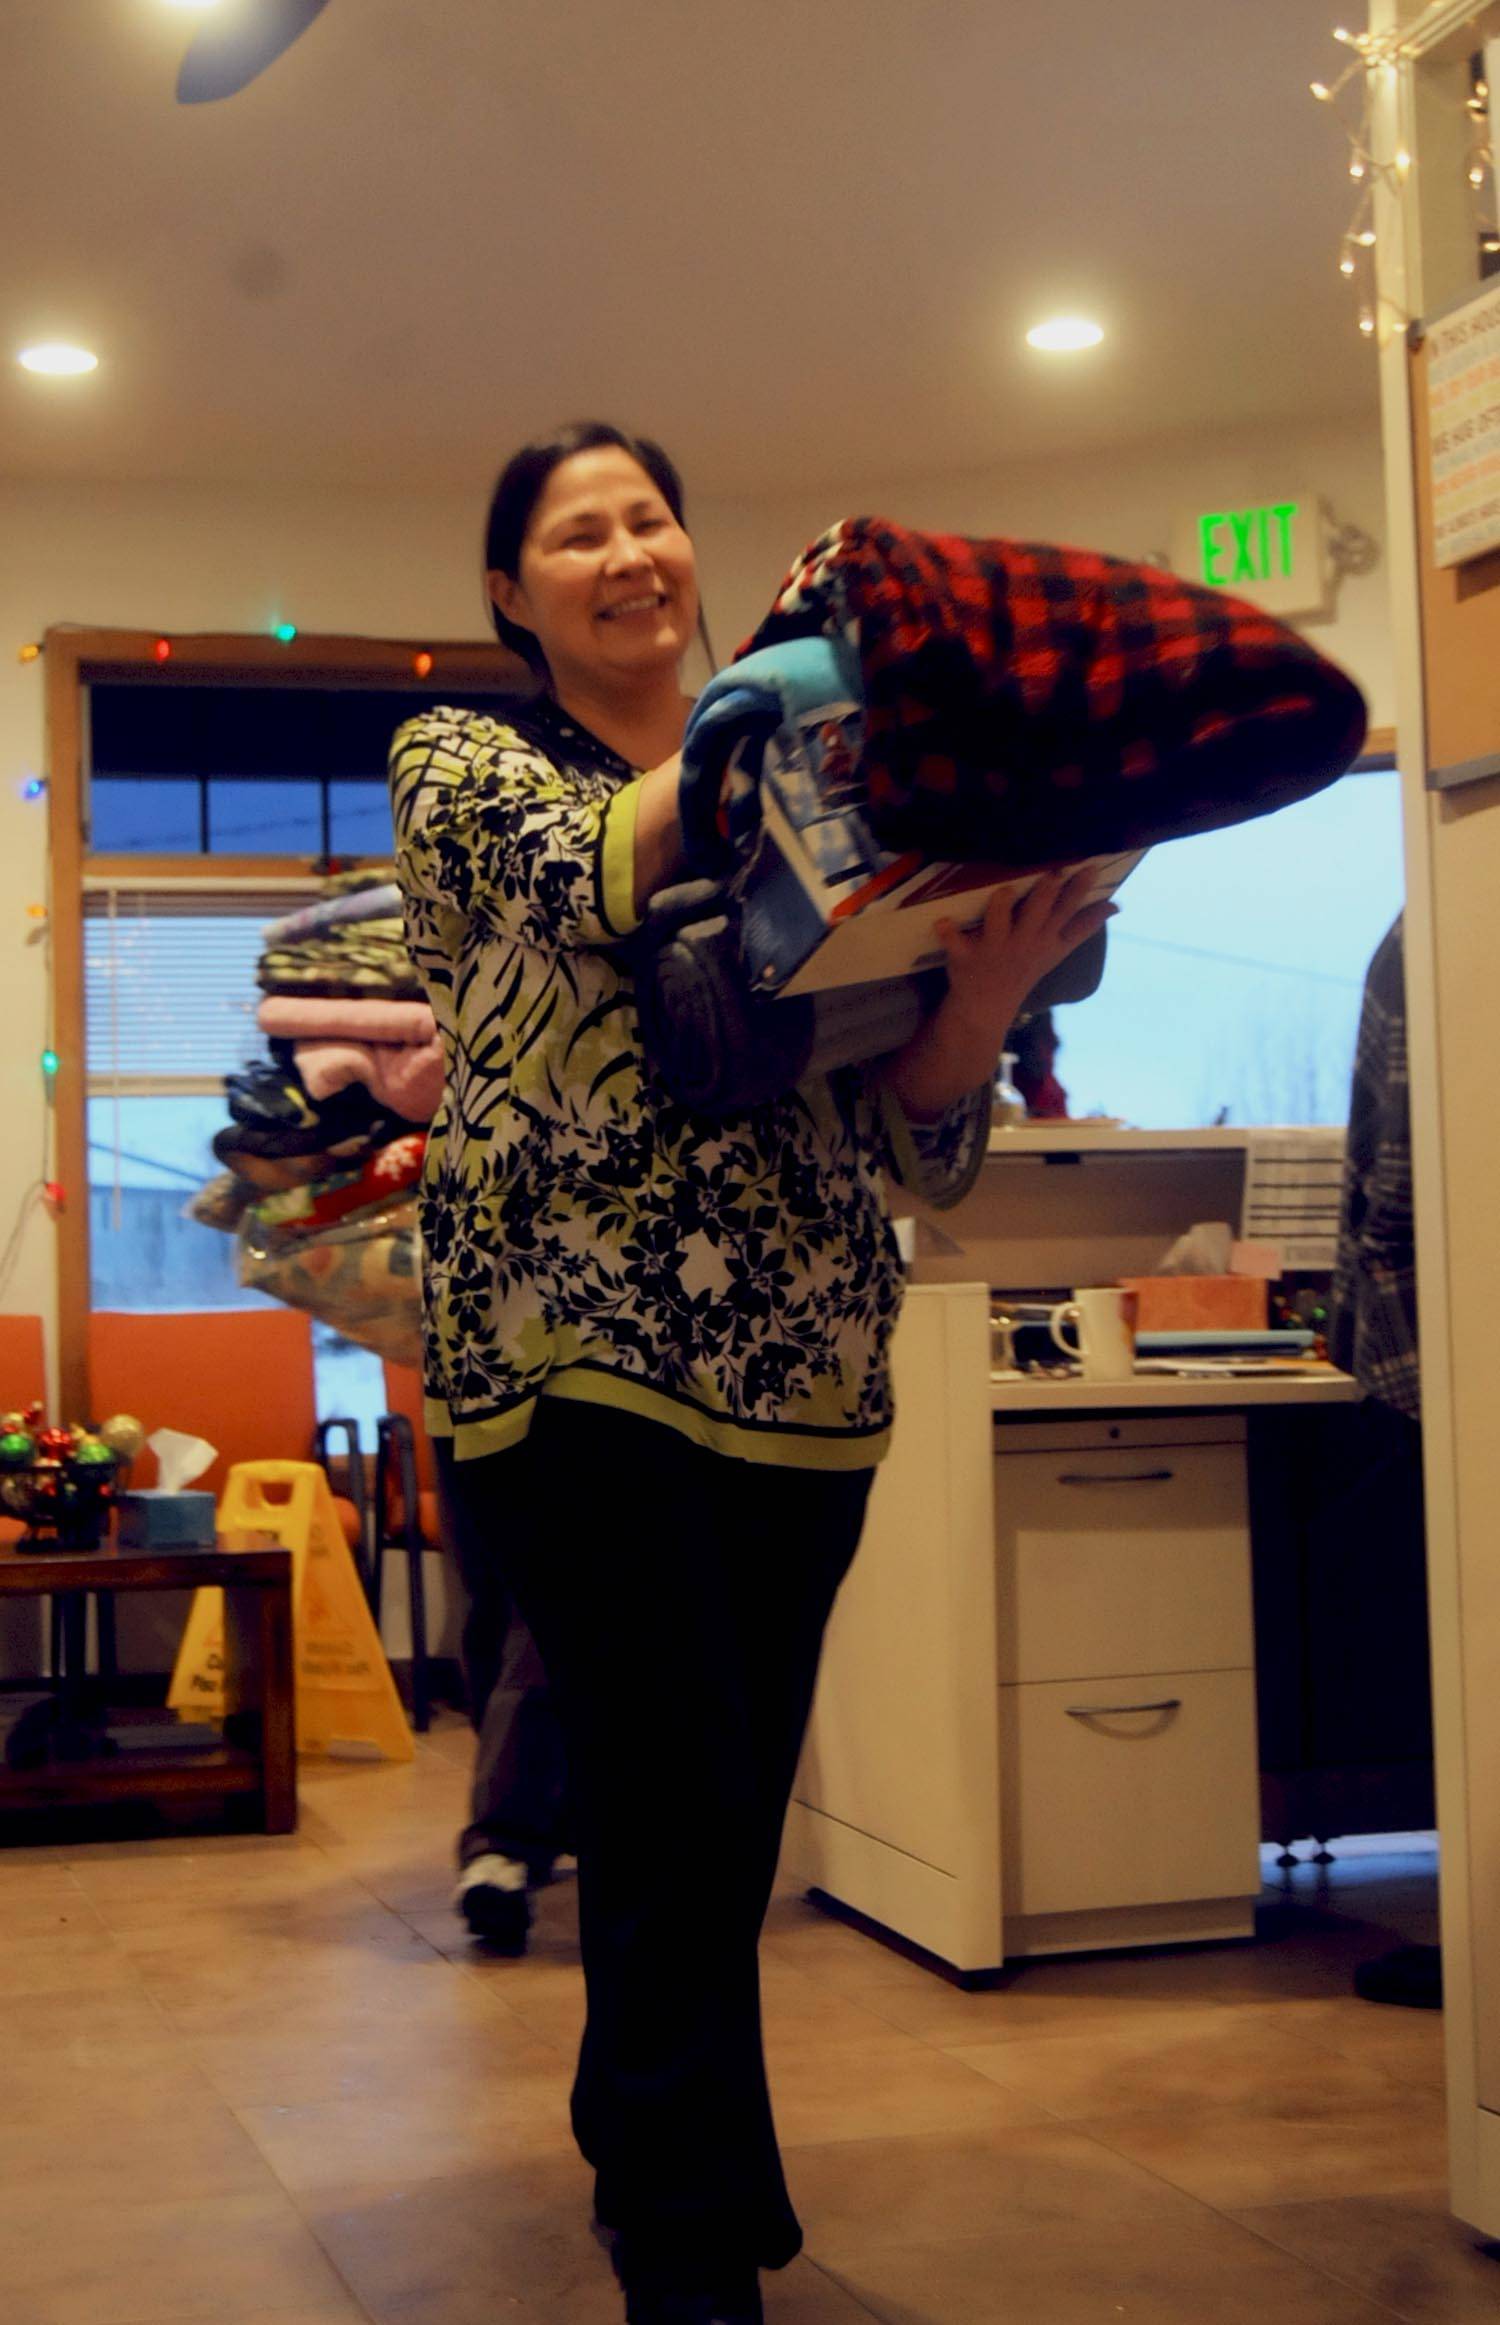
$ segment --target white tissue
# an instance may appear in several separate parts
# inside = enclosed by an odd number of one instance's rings
[[[216,1457],[217,1449],[205,1440],[164,1427],[152,1434],[147,1441],[159,1464],[159,1489],[166,1492],[181,1492],[207,1471]]]
[[[1231,1227],[1224,1223],[1199,1223],[1192,1227],[1171,1246],[1155,1270],[1156,1275],[1204,1275],[1221,1276],[1230,1273],[1234,1236]]]

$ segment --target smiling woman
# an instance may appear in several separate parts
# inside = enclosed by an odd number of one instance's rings
[[[515,456],[497,486],[486,527],[485,570],[493,623],[500,638],[541,674],[551,670],[553,685],[592,682],[598,626],[618,624],[625,662],[673,650],[679,659],[696,625],[703,635],[692,548],[685,527],[681,479],[660,446],[599,423],[574,423]]]
[[[828,1614],[854,1550],[891,1415],[886,1351],[904,1280],[883,1191],[895,1158],[931,1200],[957,1188],[973,1143],[987,1134],[994,1060],[1017,1003],[1067,945],[1060,921],[999,940],[922,1081],[921,1120],[902,1125],[895,1082],[853,1067],[722,1119],[686,1110],[658,1082],[642,1050],[629,945],[649,897],[679,876],[678,758],[688,708],[679,668],[700,616],[695,561],[676,470],[658,446],[602,424],[565,429],[516,455],[496,485],[486,533],[486,584],[498,633],[538,671],[540,694],[493,718],[441,707],[397,733],[389,770],[408,938],[444,1042],[446,1097],[429,1141],[422,1191],[427,1410],[473,1604],[475,1647],[518,1606],[546,1666],[566,1739],[574,1829],[565,1837],[490,1815],[490,1845],[524,1884],[527,1865],[575,1843],[589,2014],[572,2111],[581,2148],[596,2170],[599,2219],[615,2230],[633,2325],[759,2325],[758,2267],[785,2265],[802,2241],[776,2148],[760,2047],[755,1956]],[[668,1815],[693,1841],[693,1945],[644,1833]]]

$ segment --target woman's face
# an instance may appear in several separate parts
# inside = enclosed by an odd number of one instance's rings
[[[515,580],[497,571],[487,576],[490,593],[503,615],[534,633],[554,679],[644,676],[679,663],[697,625],[698,601],[693,545],[656,485],[634,459],[620,447],[604,446],[573,455],[554,468],[531,515]]]

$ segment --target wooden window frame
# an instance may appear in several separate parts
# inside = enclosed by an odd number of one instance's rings
[[[91,1271],[88,1188],[84,893],[87,877],[127,880],[251,879],[268,884],[313,875],[321,859],[306,856],[93,854],[86,845],[85,690],[96,683],[409,689],[432,701],[443,690],[527,693],[536,681],[523,662],[504,648],[471,641],[395,640],[299,633],[293,640],[227,633],[169,636],[170,658],[158,658],[160,632],[59,626],[44,637],[49,829],[52,1045],[60,1063],[51,1087],[53,1175],[66,1192],[55,1217],[56,1323],[61,1411],[76,1418],[89,1414],[88,1335]],[[419,677],[413,664],[419,654],[431,654],[431,668]]]

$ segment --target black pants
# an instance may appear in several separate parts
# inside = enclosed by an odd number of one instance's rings
[[[858,1542],[871,1473],[796,1469],[713,1456],[671,1430],[606,1408],[543,1398],[523,1446],[452,1468],[450,1488],[471,1533],[492,1524],[496,1560],[539,1649],[561,1712],[576,1822],[581,1940],[589,2010],[573,2097],[574,2133],[597,2174],[597,2212],[624,2236],[627,2265],[698,2272],[786,2264],[802,2245],[777,2150],[762,2049],[757,1951],[829,1612]]]
[[[511,1512],[493,1490],[480,1495],[454,1485],[459,1470],[447,1439],[433,1441],[445,1537],[454,1553],[468,1597],[461,1646],[468,1709],[478,1737],[468,1822],[456,1849],[461,1869],[492,1852],[523,1862],[542,1874],[557,1855],[574,1850],[564,1745],[558,1707],[534,1641],[508,1587],[506,1551]],[[510,1473],[487,1461],[479,1466],[498,1475],[502,1489]],[[514,1465],[519,1480],[525,1464]]]

